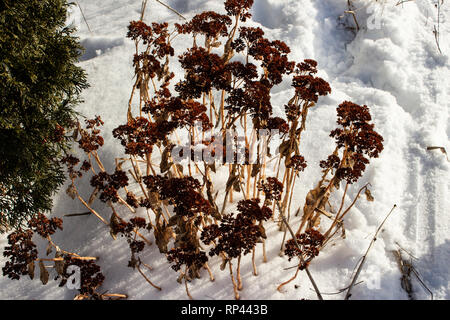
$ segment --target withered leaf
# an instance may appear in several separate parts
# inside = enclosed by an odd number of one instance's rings
[[[176,164],[176,166],[178,170],[182,175],[183,173],[183,166],[180,164]]]
[[[128,263],[128,267],[135,269],[140,263],[140,261],[136,259],[134,252],[132,252],[130,260]]]
[[[160,166],[161,173],[165,173],[166,172],[170,169],[173,164],[172,162],[169,162],[169,159],[171,151],[173,147],[173,145],[170,145],[166,147],[163,152],[162,155]]]
[[[46,254],[47,256],[52,253],[52,245],[49,241],[46,251]]]
[[[263,225],[261,224],[257,226],[259,227],[258,228],[261,233],[261,237],[264,239],[267,239],[267,237],[265,229]]]
[[[234,185],[238,179],[239,178],[235,173],[231,173],[231,175],[230,175],[226,184],[226,191],[228,192]]]
[[[118,229],[116,228],[120,223],[121,222],[118,216],[114,213],[112,213],[110,220],[110,234],[115,241],[117,238],[117,233],[118,232],[114,231]]]
[[[155,241],[160,251],[160,253],[166,253],[168,250],[168,244],[172,236],[173,231],[171,227],[163,225],[164,226],[159,227],[154,230]]]
[[[317,216],[313,221],[313,225],[314,227],[318,227],[319,226],[321,221],[321,217],[319,216]]]
[[[223,270],[225,269],[227,264],[229,261],[228,259],[223,259],[223,260],[220,266],[220,269]]]
[[[40,279],[44,286],[45,285],[48,283],[49,278],[49,274],[42,260],[39,261],[40,275]]]
[[[75,128],[72,134],[72,138],[74,141],[77,140],[79,132],[79,129],[77,128]]]
[[[374,197],[371,194],[370,190],[367,187],[365,190],[365,194],[367,201],[373,202],[374,201]]]
[[[281,156],[282,157],[286,157],[288,156],[290,152],[289,153],[290,147],[290,140],[285,140],[287,141],[282,142],[279,147],[279,152]]]
[[[97,186],[93,191],[88,201],[88,204],[91,205],[92,205],[97,196],[98,192],[99,192],[99,188]]]
[[[211,162],[213,163],[207,165],[211,170],[212,172],[216,173],[216,166],[215,162]]]
[[[55,268],[56,272],[60,275],[63,275],[64,271],[64,267],[65,263],[64,260],[56,260],[55,263]],[[55,254],[55,258],[57,259],[62,257],[61,253],[58,250]]]
[[[35,279],[34,278],[35,269],[35,265],[34,261],[31,261],[28,265],[28,273],[30,277],[31,280]]]
[[[74,185],[73,184],[69,185],[69,186],[66,191],[66,194],[74,200],[76,197],[77,193]]]
[[[251,177],[255,177],[259,173],[261,169],[261,165],[259,164],[252,164],[251,167],[252,165]]]
[[[173,226],[177,224],[180,218],[180,216],[176,215],[174,215],[170,217],[168,225],[171,226]]]
[[[233,186],[234,191],[239,192],[241,191],[240,183],[239,178],[238,178],[234,181]]]

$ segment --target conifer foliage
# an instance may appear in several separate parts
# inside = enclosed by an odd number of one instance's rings
[[[74,107],[79,101],[79,94],[87,85],[85,73],[76,63],[81,51],[77,38],[73,36],[73,28],[65,25],[68,3],[64,0],[1,0],[0,5],[0,175],[0,227],[0,232],[8,227],[17,227],[40,211],[50,210],[52,205],[51,196],[64,181],[64,173],[60,161],[72,141],[71,128],[75,123],[75,115]]]

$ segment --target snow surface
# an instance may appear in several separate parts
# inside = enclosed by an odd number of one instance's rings
[[[332,95],[320,100],[309,116],[302,144],[302,150],[309,164],[295,190],[294,207],[302,206],[307,192],[314,186],[321,172],[317,163],[333,151],[333,141],[328,136],[336,121],[335,108],[343,99],[370,106],[377,131],[385,138],[385,148],[380,158],[373,160],[359,185],[370,182],[375,202],[360,200],[346,219],[346,239],[327,247],[312,263],[310,269],[322,293],[332,293],[348,286],[355,266],[364,253],[377,227],[393,205],[397,205],[370,253],[359,279],[365,281],[354,288],[352,299],[408,299],[400,284],[400,273],[391,251],[399,244],[415,256],[414,265],[437,299],[450,299],[450,275],[449,162],[440,150],[426,151],[427,146],[441,146],[450,152],[449,100],[450,4],[446,1],[442,4],[440,22],[440,55],[433,33],[433,26],[437,24],[436,0],[415,0],[396,6],[397,0],[377,1],[353,0],[361,29],[358,33],[345,27],[353,24],[351,16],[345,14],[347,0],[255,0],[251,24],[262,27],[268,38],[284,40],[292,49],[291,59],[298,61],[308,58],[317,59],[321,76],[331,83]],[[126,121],[126,109],[133,81],[132,57],[135,45],[125,37],[129,21],[139,19],[141,0],[79,0],[92,32],[88,30],[78,8],[73,8],[70,19],[78,27],[80,40],[87,50],[78,64],[87,71],[91,87],[84,92],[85,103],[78,110],[88,117],[100,114],[105,121],[104,134],[107,146],[100,152],[108,168],[112,170],[114,158],[120,154],[121,146],[112,137],[111,130]],[[64,231],[55,235],[55,242],[67,250],[90,256],[100,256],[99,262],[106,277],[102,289],[117,293],[127,293],[131,299],[187,299],[184,287],[176,282],[176,276],[155,246],[149,247],[140,257],[154,268],[148,275],[153,282],[162,287],[160,292],[147,284],[138,272],[128,268],[129,250],[126,241],[112,239],[107,229],[94,217],[65,218]],[[302,273],[280,293],[275,287],[292,276],[294,263],[278,255],[282,235],[273,222],[268,228],[268,263],[262,263],[260,245],[257,251],[259,277],[252,276],[250,257],[243,259],[242,273],[244,284],[241,299],[317,299],[306,274]],[[42,286],[38,280],[13,281],[0,276],[0,299],[72,299],[77,292],[57,287],[57,282]],[[211,263],[216,282],[210,282],[206,272],[203,277],[188,284],[194,299],[233,299],[232,285],[227,271],[220,271],[218,259]],[[165,0],[188,18],[204,10],[223,11],[222,0]],[[86,211],[78,202],[70,199],[63,190],[55,198],[54,216]],[[145,20],[177,22],[177,16],[156,2],[149,0]],[[277,87],[273,95],[274,110],[279,114],[291,93],[290,84],[287,80]],[[429,295],[413,277],[416,298],[428,299]],[[108,219],[110,211],[96,202],[94,208]],[[88,196],[90,188],[87,179],[79,185],[83,195]],[[341,295],[324,295],[325,299],[343,299]],[[348,193],[347,203],[355,196],[357,189]],[[180,39],[174,46],[181,48],[186,44]],[[300,218],[294,218],[291,223],[296,228]],[[0,240],[1,247],[7,244],[4,235]],[[342,190],[335,193],[336,203]]]

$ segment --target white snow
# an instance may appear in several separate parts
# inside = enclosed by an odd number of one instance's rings
[[[416,0],[397,5],[398,0],[373,1],[353,0],[361,30],[356,32],[345,27],[353,24],[352,16],[343,13],[347,8],[347,0],[255,0],[251,25],[262,26],[268,38],[284,40],[292,49],[291,59],[298,61],[308,58],[317,60],[321,76],[331,83],[332,94],[320,100],[310,114],[301,148],[309,164],[295,190],[294,207],[302,206],[307,192],[314,186],[320,174],[319,162],[333,150],[333,140],[328,136],[336,121],[335,107],[345,99],[370,106],[377,132],[385,138],[385,148],[380,157],[372,161],[359,185],[370,182],[374,203],[360,199],[346,220],[346,237],[327,247],[311,264],[310,269],[322,293],[332,293],[348,286],[355,266],[366,250],[377,227],[395,203],[397,208],[389,219],[370,253],[359,279],[365,281],[354,288],[352,299],[408,299],[400,284],[401,275],[391,251],[399,244],[415,256],[414,265],[437,299],[450,299],[450,192],[450,164],[440,150],[426,151],[427,146],[440,146],[450,152],[449,134],[450,84],[450,3],[442,3],[440,22],[440,54],[432,31],[437,22],[436,0]],[[70,20],[77,26],[80,39],[86,51],[78,64],[86,70],[91,87],[84,92],[84,102],[78,110],[88,117],[100,114],[105,122],[103,133],[107,144],[100,152],[108,169],[113,169],[114,157],[120,155],[121,145],[112,137],[111,130],[126,121],[126,109],[133,82],[132,56],[134,52],[134,44],[125,37],[129,21],[139,19],[142,0],[79,0],[91,31],[87,27],[78,8],[73,8]],[[112,239],[107,228],[94,217],[65,217],[64,230],[55,236],[55,242],[65,249],[87,255],[100,257],[99,263],[107,279],[101,288],[110,292],[129,294],[130,299],[187,299],[184,287],[176,282],[177,274],[168,267],[165,257],[158,252],[156,246],[148,247],[140,257],[154,268],[148,275],[153,282],[162,287],[160,292],[146,283],[138,272],[128,268],[129,250],[126,241]],[[244,257],[242,269],[244,289],[241,293],[242,299],[316,299],[306,274],[302,273],[280,293],[275,288],[293,275],[295,263],[278,256],[282,235],[274,223],[268,223],[268,263],[262,263],[260,245],[257,250],[259,277],[252,276],[250,257]],[[13,281],[0,276],[0,299],[72,299],[76,293],[51,282],[43,287],[38,280]],[[210,282],[207,275],[188,284],[194,299],[233,299],[233,290],[228,271],[219,271],[219,260],[213,260],[212,267],[216,282]],[[224,11],[222,1],[204,0],[166,0],[169,5],[188,17],[205,10]],[[54,216],[87,211],[76,201],[72,201],[63,191],[55,197]],[[176,15],[156,2],[149,0],[144,20],[178,22]],[[290,83],[286,81],[275,89],[273,96],[274,111],[280,115],[290,93]],[[413,277],[413,285],[417,299],[428,299],[429,295]],[[110,217],[109,209],[96,202],[94,208],[105,217]],[[86,197],[90,193],[89,181],[85,178],[79,188]],[[347,195],[347,203],[356,195],[356,187]],[[187,43],[180,40],[174,44],[179,51]],[[324,299],[342,299],[341,295],[325,295]],[[291,220],[295,230],[300,217]],[[6,239],[3,235],[0,239],[0,246],[4,247]],[[342,190],[334,194],[337,203]]]

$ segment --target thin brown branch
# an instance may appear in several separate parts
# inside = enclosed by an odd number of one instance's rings
[[[301,264],[305,267],[305,270],[309,279],[313,286],[319,300],[323,300],[323,298],[318,287],[311,274],[302,256],[301,255],[299,256]],[[293,239],[296,246],[300,251],[302,249],[301,248],[298,243],[297,240],[296,236],[290,226],[285,217],[281,212],[279,204],[278,203],[278,207],[280,211],[280,216],[288,229]]]
[[[387,220],[396,207],[395,203],[394,205],[388,214],[377,229],[375,234],[366,252],[362,258],[355,275],[352,280],[351,284],[348,288],[345,298],[345,300],[348,300],[351,296],[351,291],[354,286],[359,275],[365,262],[369,252],[376,240],[379,233]]]

